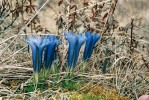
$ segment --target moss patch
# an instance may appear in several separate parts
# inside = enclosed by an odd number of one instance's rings
[[[110,89],[106,90],[102,87],[98,86],[94,86],[90,85],[92,86],[87,86],[83,91],[86,93],[88,93],[92,95],[100,95],[101,96],[103,100],[129,100],[129,98],[124,96],[122,96],[115,91],[116,90]]]
[[[85,94],[81,93],[82,94],[77,93],[73,93],[70,97],[70,100],[104,100],[99,96],[89,94]]]

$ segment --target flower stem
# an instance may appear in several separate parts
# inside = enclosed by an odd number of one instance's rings
[[[85,72],[87,65],[87,61],[84,61],[83,64],[82,71]]]
[[[43,74],[42,72],[43,76],[44,81],[47,77],[49,70],[50,69],[46,69],[44,66],[43,70]]]
[[[35,88],[36,91],[37,89],[37,85],[39,81],[39,73],[38,72],[34,72],[33,75],[33,80]]]

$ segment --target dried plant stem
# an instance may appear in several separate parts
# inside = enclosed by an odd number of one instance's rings
[[[27,23],[23,28],[22,26],[22,28],[18,34],[17,36],[16,34],[16,36],[6,48],[4,48],[0,54],[1,57],[4,53],[5,51],[6,53],[6,51],[12,44],[19,36],[30,23],[39,13],[43,8],[49,1],[50,0],[47,0],[41,7],[33,16]]]

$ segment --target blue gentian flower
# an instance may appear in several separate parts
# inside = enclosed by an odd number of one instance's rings
[[[80,49],[82,45],[86,40],[86,36],[82,34],[81,33],[77,35],[71,32],[67,32],[69,33],[65,33],[65,38],[67,39],[69,44],[68,53],[67,59],[68,67],[71,69],[75,67],[77,62],[80,50]]]
[[[89,60],[92,54],[94,47],[94,46],[99,39],[100,39],[100,36],[98,34],[92,33],[89,31],[88,30],[85,34],[87,38],[86,43],[85,50],[84,51],[83,60],[85,61]]]
[[[55,50],[58,45],[60,42],[56,37],[55,35],[50,35],[52,36],[48,35],[47,38],[48,38],[50,42],[48,46],[46,47],[44,57],[45,68],[48,69],[51,67],[52,63],[56,58],[57,52],[56,54],[56,50]]]
[[[38,74],[40,73],[42,64],[42,57],[43,51],[46,46],[48,46],[49,42],[50,44],[49,38],[48,40],[46,36],[44,39],[40,37],[37,37],[37,38],[33,36],[30,38],[26,38],[26,40],[27,44],[31,47],[32,53],[33,68],[33,70],[35,74],[35,79],[37,83],[38,81]]]
[[[26,38],[26,40],[27,44],[31,47],[32,53],[33,68],[34,72],[40,72],[41,70],[42,61],[42,57],[43,51],[46,46],[48,46],[48,45],[50,42],[47,38],[46,36],[43,40],[41,37],[37,37],[37,38],[33,36],[30,38]]]

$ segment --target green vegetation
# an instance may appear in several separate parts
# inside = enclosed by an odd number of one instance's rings
[[[71,95],[70,100],[104,100],[99,96],[87,94],[83,94],[75,93]]]

